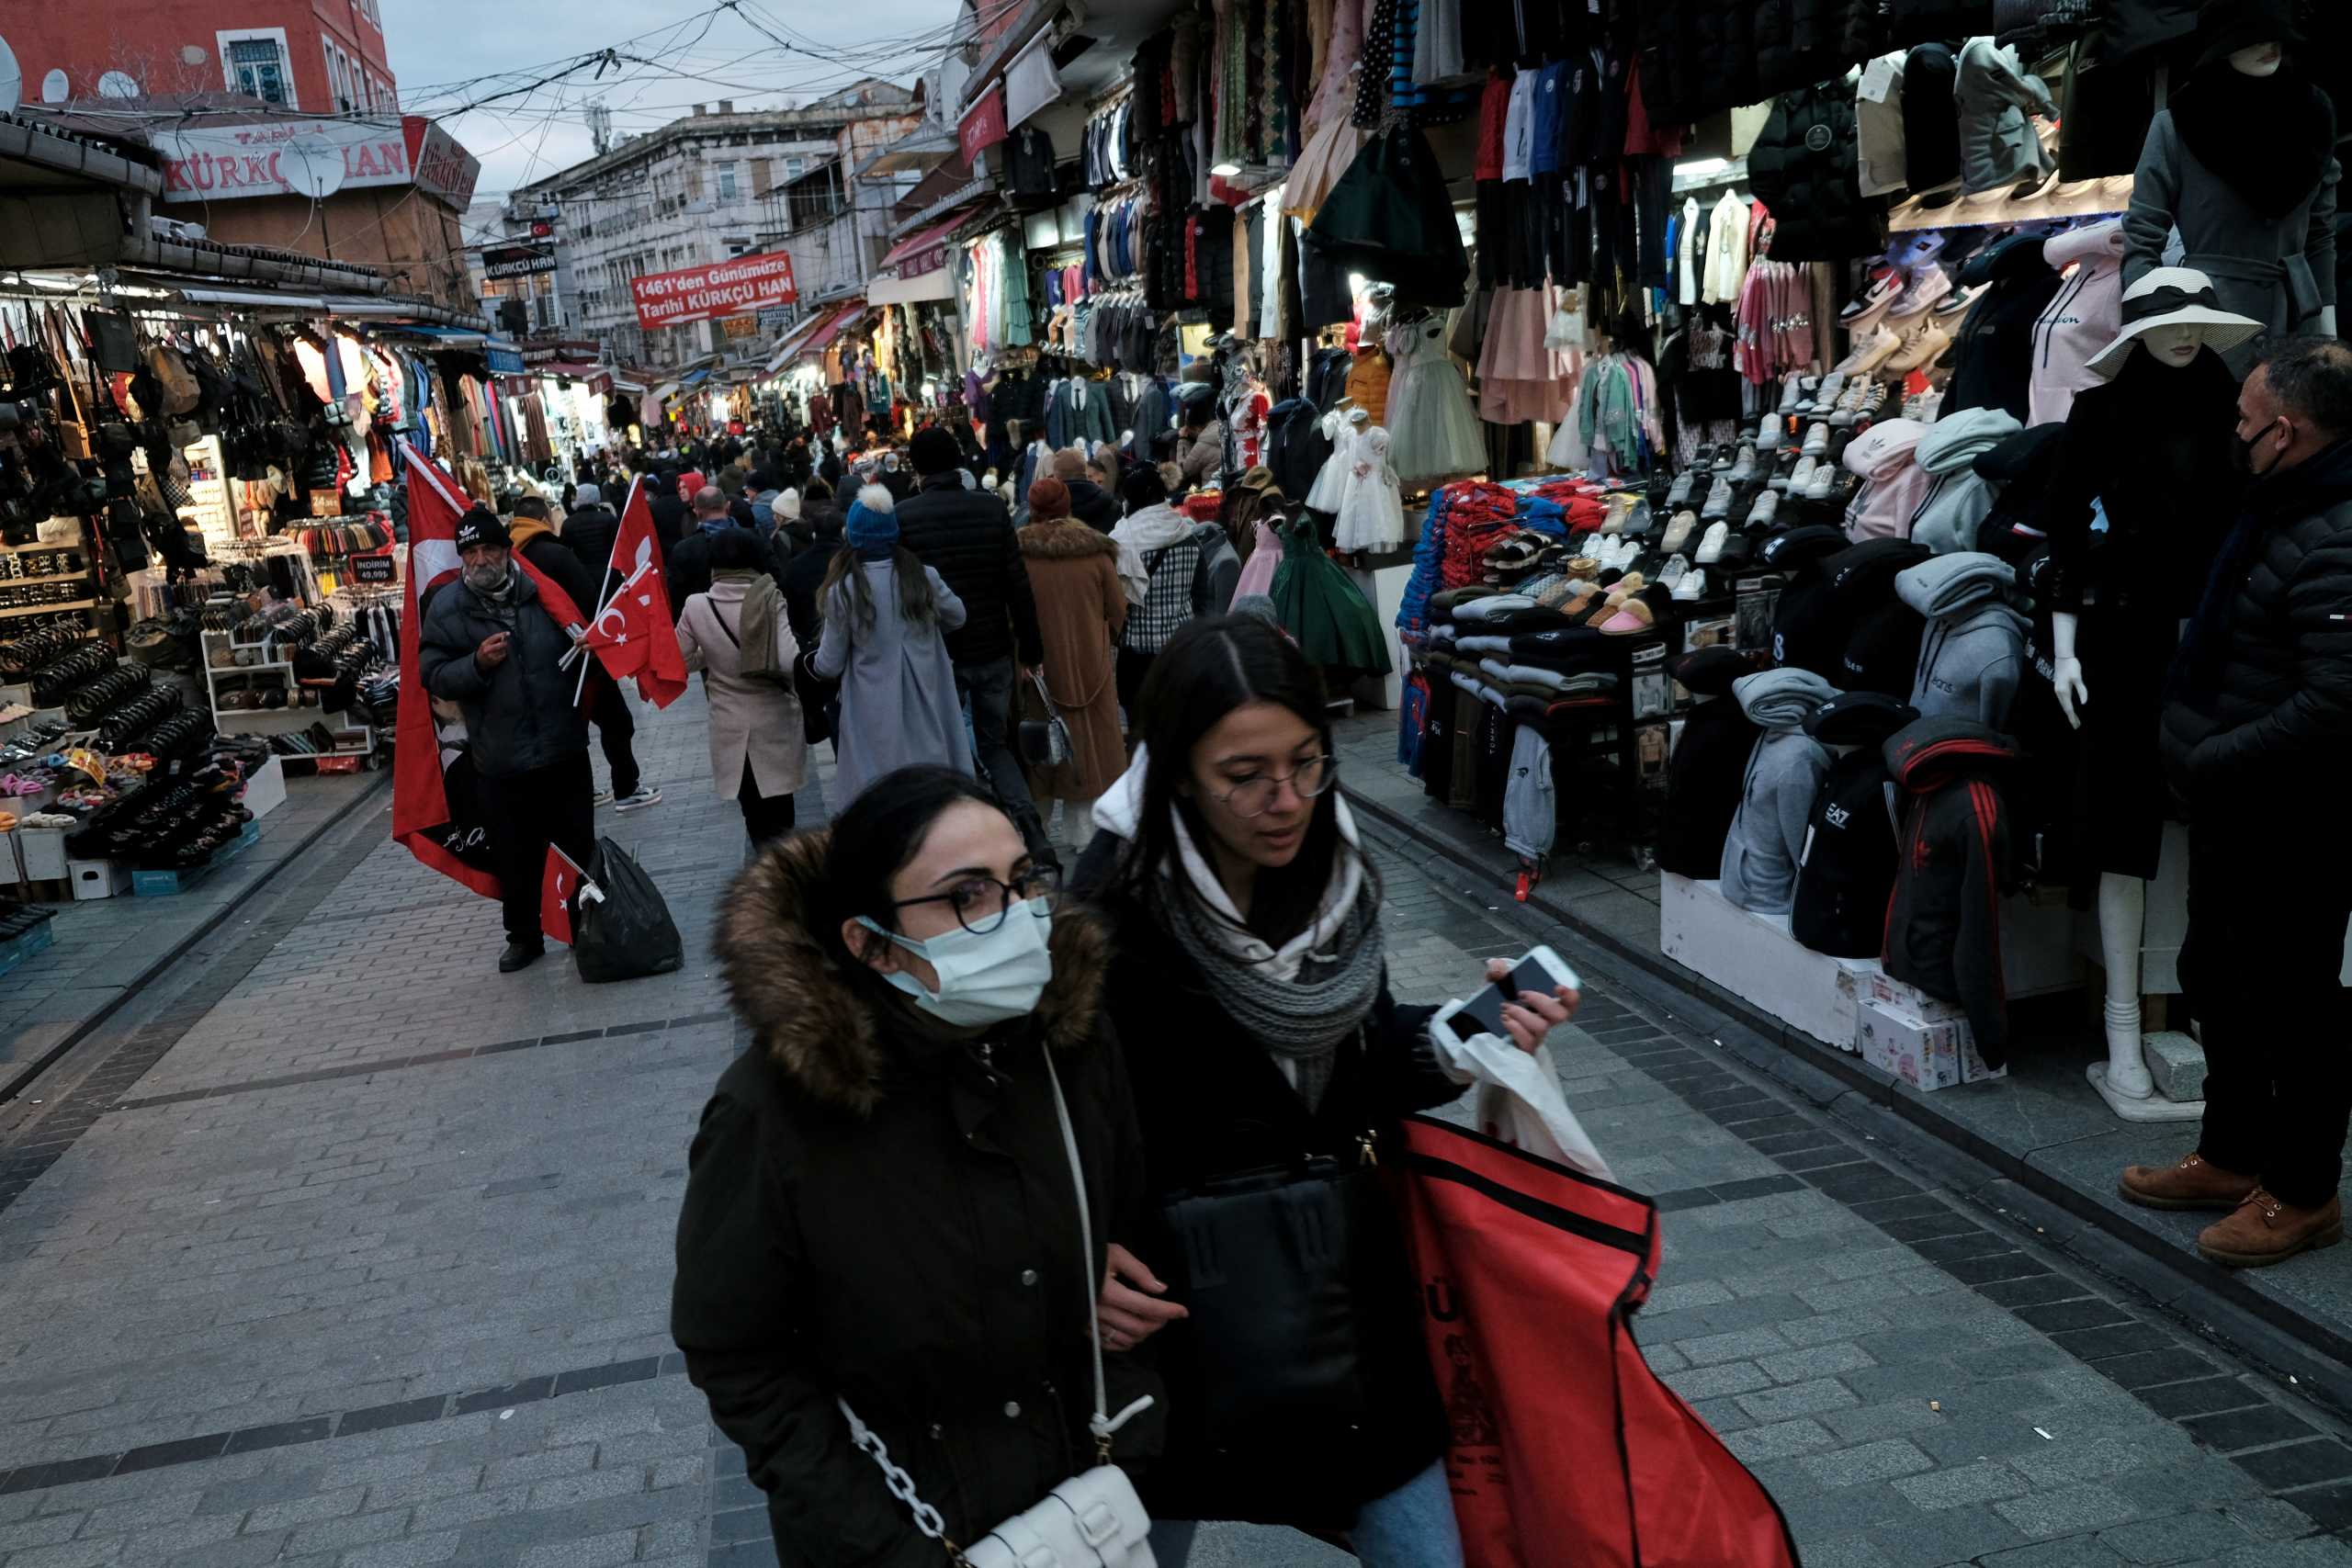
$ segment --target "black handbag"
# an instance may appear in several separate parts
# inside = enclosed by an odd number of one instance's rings
[[[814,649],[804,648],[797,658],[792,679],[800,701],[805,741],[811,746],[833,738],[837,732],[841,703],[841,686],[839,681],[828,681],[813,672]]]

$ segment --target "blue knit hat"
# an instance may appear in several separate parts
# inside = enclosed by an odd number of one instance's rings
[[[899,540],[899,526],[894,512],[895,502],[888,490],[879,485],[867,485],[859,490],[845,516],[844,541],[865,559],[887,558]]]

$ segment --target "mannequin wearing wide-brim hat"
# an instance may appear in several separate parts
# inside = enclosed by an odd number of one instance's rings
[[[2265,333],[2335,334],[2335,212],[2341,167],[2333,152],[2338,111],[2295,62],[2295,51],[2305,42],[2296,22],[2294,0],[2208,0],[2199,12],[2197,37],[2206,47],[2198,65],[2150,124],[2123,223],[2127,287],[2160,265],[2174,233],[2179,236],[2182,265],[2211,276],[2224,310],[2254,319]],[[2251,347],[2242,344],[2224,355],[2241,379],[2251,367]]]
[[[2232,517],[2241,480],[2233,457],[2238,383],[2222,357],[2259,333],[2263,323],[2222,309],[2211,278],[2190,268],[2155,268],[2124,289],[2121,331],[2087,363],[2105,381],[2076,395],[2044,511],[2051,549],[2034,586],[2052,612],[2052,686],[2068,725],[2082,733],[2075,780],[2073,842],[2077,887],[2088,892],[2094,876],[2108,985],[2105,1017],[2108,1062],[2090,1070],[2113,1102],[2154,1102],[2141,1044],[2141,954],[2146,882],[2155,874],[2167,808],[2157,748],[2164,677]]]

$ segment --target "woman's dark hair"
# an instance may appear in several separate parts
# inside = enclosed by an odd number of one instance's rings
[[[1180,787],[1192,782],[1194,747],[1224,718],[1249,703],[1270,702],[1288,709],[1320,738],[1325,751],[1336,756],[1322,682],[1301,651],[1276,628],[1253,615],[1227,615],[1193,620],[1179,630],[1154,661],[1139,695],[1137,732],[1148,754],[1138,830],[1114,874],[1114,884],[1133,893],[1148,891],[1176,852],[1174,825],[1180,816],[1196,845],[1204,847],[1211,835],[1191,797]],[[1251,932],[1275,947],[1306,928],[1317,913],[1330,878],[1339,844],[1335,789],[1317,801],[1301,849],[1289,865],[1258,872],[1248,924]],[[1179,897],[1196,897],[1185,877],[1172,881]],[[1363,869],[1377,891],[1376,875],[1367,859]]]
[[[1155,467],[1139,467],[1125,477],[1118,488],[1129,515],[1151,506],[1166,502],[1168,499],[1167,488]]]
[[[832,487],[821,477],[812,476],[801,491],[804,502],[812,500],[833,500]]]
[[[713,536],[709,548],[709,563],[712,570],[757,570],[764,566],[764,549],[758,538],[751,530],[734,527],[721,530]]]
[[[942,766],[902,767],[875,779],[832,819],[825,855],[817,941],[850,963],[852,974],[865,976],[880,990],[883,983],[865,967],[862,953],[849,950],[840,932],[843,922],[864,917],[891,930],[897,927],[890,884],[896,874],[913,860],[934,821],[954,805],[967,800],[1002,810],[989,791],[970,775]]]
[[[848,603],[853,630],[859,632],[870,631],[874,625],[874,611],[866,574],[860,569],[862,558],[854,546],[843,545],[835,554],[827,570],[819,592],[820,612],[840,586]],[[910,624],[932,623],[937,619],[937,603],[922,562],[902,544],[893,546],[890,554],[901,618]]]

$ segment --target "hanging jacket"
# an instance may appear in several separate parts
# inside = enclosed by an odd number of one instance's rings
[[[1502,822],[1505,845],[1512,852],[1532,862],[1549,856],[1557,830],[1557,796],[1551,749],[1541,723],[1524,722],[1517,727],[1513,739],[1509,779],[1504,791]]]
[[[1991,486],[1973,470],[1974,459],[2022,428],[2018,420],[2001,410],[1964,410],[1946,413],[1921,436],[1914,458],[1928,477],[1928,487],[1908,525],[1907,537],[1939,554],[1974,550],[1977,526],[1991,506]]]
[[[1847,536],[1857,542],[1874,537],[1904,537],[1928,480],[1915,461],[1916,447],[1928,427],[1916,421],[1898,418],[1880,421],[1849,443],[1842,458],[1847,468],[1864,481],[1850,502],[1844,520]]]
[[[1905,570],[1895,578],[1895,590],[1905,604],[1927,619],[1915,669],[1911,703],[1922,717],[1960,716],[1996,728],[2004,727],[2027,663],[2030,622],[2009,604],[2016,581],[2014,570],[1992,555],[1973,552],[1942,556]]]
[[[1999,408],[2022,423],[2029,419],[2035,322],[2064,282],[2043,256],[2043,242],[2031,235],[2012,235],[1983,248],[1960,266],[1956,280],[1962,288],[1990,285],[1969,308],[1947,358],[1953,371],[1941,405],[1942,418],[1973,408]]]
[[[1902,699],[1910,692],[1924,622],[1894,591],[1897,574],[1929,558],[1926,547],[1900,538],[1872,538],[1849,547],[1823,562],[1830,585],[1830,619],[1844,634],[1833,681],[1846,691],[1870,691]]]
[[[1321,417],[1313,403],[1304,398],[1291,398],[1276,404],[1267,413],[1265,463],[1284,496],[1302,502],[1332,450],[1332,442],[1322,433]]]
[[[1646,0],[1633,10],[1643,103],[1652,124],[1691,123],[1723,110],[1753,104],[1840,75],[1850,63],[1886,49],[1879,0]],[[1539,6],[1501,7],[1533,17],[1546,8]],[[1487,9],[1482,0],[1463,6],[1465,16]]]
[[[1789,573],[1773,605],[1772,654],[1776,664],[1806,670],[1835,681],[1848,627],[1834,617],[1830,586],[1824,562],[1849,546],[1841,529],[1815,524],[1771,536],[1757,551],[1756,563],[1766,570]]]
[[[1912,48],[1905,57],[1902,92],[1905,185],[1913,194],[1937,191],[1958,181],[1961,175],[1959,128],[1953,103],[1958,67],[1951,49],[1945,43],[1931,40]]]
[[[2007,1056],[2007,998],[2001,955],[2001,899],[2011,879],[2012,849],[2005,786],[2019,757],[2013,740],[1995,729],[1962,717],[1922,718],[1887,739],[1883,754],[1904,797],[1896,876],[1889,902],[1881,956],[1887,974],[1965,1011],[1977,1049],[1988,1066],[2002,1067]]]
[[[2076,392],[2098,383],[2100,378],[2086,366],[2089,359],[2114,339],[2120,325],[2121,269],[2125,244],[2121,220],[2109,220],[2051,237],[2043,245],[2044,259],[2055,269],[2073,268],[2034,322],[2027,424],[2034,425],[2065,420]]]
[[[1863,197],[1859,186],[1860,150],[1855,88],[1841,76],[1781,96],[1747,159],[1755,195],[1771,210],[1777,226],[1770,246],[1771,259],[1785,262],[1838,261],[1879,250],[1884,242],[1876,202]]]
[[[1805,718],[1837,694],[1827,682],[1807,671],[1781,669],[1742,677],[1734,683],[1734,694],[1749,718],[1762,731],[1752,749],[1742,784],[1740,804],[1725,840],[1720,871],[1722,895],[1731,904],[1760,914],[1784,914],[1792,904],[1797,862],[1813,801],[1829,761],[1826,750],[1802,730]]]
[[[1746,766],[1762,732],[1727,694],[1698,702],[1689,712],[1668,763],[1666,800],[1657,854],[1660,869],[1692,879],[1710,880],[1721,874],[1725,842],[1743,794]]]
[[[1987,37],[1971,39],[1958,57],[1954,98],[1957,105],[1962,186],[1971,194],[2006,190],[2028,181],[2038,183],[2054,169],[2054,162],[2036,133],[2030,116],[2056,118],[2057,107],[2043,81],[2024,72],[2012,51],[1999,48]]]
[[[1389,282],[1398,304],[1449,308],[1464,303],[1470,269],[1442,170],[1424,131],[1400,123],[1368,140],[1325,200],[1303,236],[1303,246],[1327,265]]]
[[[1807,720],[1807,732],[1826,748],[1853,747],[1832,760],[1816,795],[1800,862],[1791,913],[1792,934],[1810,950],[1847,958],[1875,957],[1883,942],[1887,901],[1895,875],[1896,830],[1893,781],[1882,752],[1884,739],[1919,716],[1910,707],[1880,693],[1846,693],[1826,704]]]
[[[1980,456],[1974,462],[1977,474],[1987,481],[1994,493],[1992,507],[1977,527],[1977,547],[2010,563],[2024,581],[2026,564],[2048,548],[2045,504],[2059,461],[2066,426],[2055,424],[2027,427]]]

